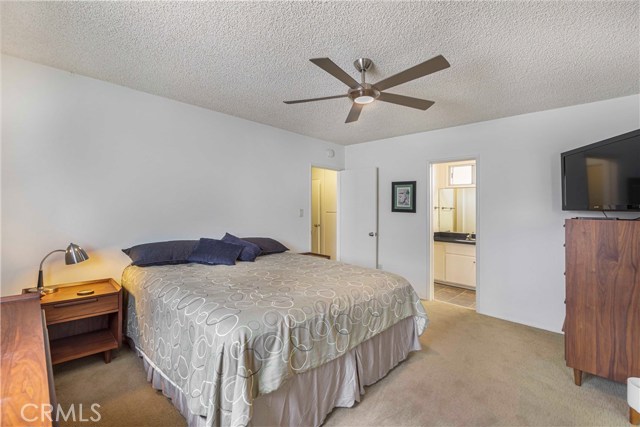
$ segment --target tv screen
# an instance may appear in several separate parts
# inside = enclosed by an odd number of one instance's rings
[[[561,154],[562,168],[562,193],[563,198],[562,209],[580,211],[640,211],[640,129],[628,133],[566,152]]]

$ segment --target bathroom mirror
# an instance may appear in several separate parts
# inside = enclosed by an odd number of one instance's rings
[[[447,232],[476,233],[476,188],[470,187],[468,188],[442,188],[438,190],[438,205],[434,207],[434,214],[437,217],[434,231]]]

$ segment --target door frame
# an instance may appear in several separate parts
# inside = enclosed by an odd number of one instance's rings
[[[481,201],[480,192],[481,192],[480,155],[465,155],[433,159],[429,160],[427,164],[427,176],[428,208],[426,218],[427,222],[428,237],[426,240],[428,259],[428,273],[427,300],[435,300],[434,283],[434,235],[433,220],[434,204],[432,188],[434,183],[433,174],[434,164],[470,161],[475,161],[476,183],[476,235],[480,234],[480,205]],[[476,312],[480,312],[481,302],[480,296],[481,294],[480,272],[481,268],[481,253],[482,239],[480,242],[476,242]]]
[[[308,201],[306,218],[308,219],[307,224],[307,235],[308,241],[307,245],[308,251],[312,251],[312,236],[311,238],[312,230],[311,220],[312,208],[312,169],[315,168],[325,169],[340,172],[344,170],[344,168],[340,168],[335,166],[311,162],[308,171]],[[340,174],[338,173],[336,184],[336,216],[339,217],[340,209]],[[336,258],[339,259],[340,253],[340,226],[339,221],[336,221]]]

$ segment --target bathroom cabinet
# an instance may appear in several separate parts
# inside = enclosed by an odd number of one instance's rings
[[[434,242],[434,281],[475,289],[476,283],[476,249],[474,245],[443,242]]]
[[[434,280],[440,282],[445,281],[445,243],[438,242],[434,242],[434,257],[433,255],[434,263]]]

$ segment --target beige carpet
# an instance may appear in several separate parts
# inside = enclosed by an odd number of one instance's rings
[[[368,388],[361,402],[352,408],[337,408],[326,420],[326,426],[627,426],[626,386],[595,377],[586,377],[581,388],[573,384],[572,371],[565,366],[563,358],[563,337],[559,335],[477,314],[471,310],[440,302],[425,302],[432,323],[421,339],[423,350],[412,355],[378,383]],[[185,426],[185,421],[162,394],[153,390],[146,381],[140,360],[125,346],[107,366],[98,355],[54,367],[58,400],[65,408],[72,403],[83,403],[86,411],[91,403],[99,403],[102,418],[99,423],[62,423],[62,425],[137,426]]]

